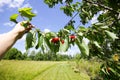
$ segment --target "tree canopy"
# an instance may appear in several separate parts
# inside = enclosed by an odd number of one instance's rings
[[[44,0],[45,3],[51,8],[58,4],[62,4],[61,8],[60,8],[66,15],[71,17],[71,18],[68,22],[64,27],[64,28],[60,30],[57,32],[52,32],[44,33],[38,29],[33,30],[28,33],[26,39],[26,49],[28,49],[34,46],[35,46],[37,50],[39,48],[44,52],[48,51],[46,50],[51,50],[51,53],[52,51],[55,57],[56,55],[56,53],[60,51],[67,51],[71,45],[77,45],[81,52],[81,56],[84,58],[88,58],[88,59],[94,56],[96,56],[101,59],[105,62],[101,67],[101,71],[100,74],[105,78],[103,79],[117,80],[120,78],[120,74],[119,72],[120,68],[119,67],[120,47],[120,0],[86,0],[76,1],[76,2],[72,0]],[[25,9],[20,9],[18,10],[22,17],[27,17],[27,18],[30,22],[34,16],[35,18],[35,14],[31,12],[31,8],[23,8]],[[91,23],[89,27],[85,27],[85,24],[87,24],[93,19],[95,15],[98,15],[96,23]],[[79,15],[80,22],[78,23],[83,24],[76,27],[74,24],[77,22],[73,19],[78,15]],[[17,15],[15,14],[11,17],[11,21],[16,22]],[[83,39],[86,38],[90,41],[88,42],[90,43],[86,44]],[[22,24],[26,27],[25,23]],[[37,35],[37,39],[36,37]]]

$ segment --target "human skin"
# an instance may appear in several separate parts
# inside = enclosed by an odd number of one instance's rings
[[[10,31],[8,33],[0,34],[0,60],[4,55],[16,42],[18,40],[21,38],[22,38],[23,35],[27,32],[32,29],[32,26],[29,22],[29,26],[26,28],[21,25],[22,22],[18,22],[20,23],[16,24],[16,26]],[[25,21],[24,20],[24,22],[25,22]]]

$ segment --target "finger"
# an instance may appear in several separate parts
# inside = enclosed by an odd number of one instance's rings
[[[33,28],[26,28],[27,31],[28,29],[28,31],[32,29]]]
[[[25,29],[25,33],[28,33],[32,28],[30,25],[29,27]]]
[[[29,22],[25,23],[29,26],[26,28],[34,28],[36,27]]]
[[[29,28],[25,30],[24,33],[28,33],[31,29]]]
[[[31,25],[33,25],[29,22],[30,21],[26,22],[26,24]]]
[[[20,25],[26,28],[29,28],[30,25],[33,25],[28,21],[23,21],[19,23],[21,24]]]

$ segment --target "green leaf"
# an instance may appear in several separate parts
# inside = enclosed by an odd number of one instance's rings
[[[66,6],[59,8],[64,11],[64,13],[68,16],[72,16],[72,14],[74,11],[73,7],[69,5],[70,6]]]
[[[35,14],[31,11],[33,9],[31,8],[21,8],[19,9],[18,10],[21,16],[28,18],[30,20],[32,20],[32,17],[35,17],[37,15]]]
[[[93,25],[99,26],[103,26],[105,24],[103,23],[98,23],[100,22],[96,23]]]
[[[66,29],[63,29],[64,34],[66,34],[70,33],[70,31]]]
[[[68,50],[69,45],[68,40],[68,39],[67,37],[64,41],[64,43],[63,45],[60,41],[60,45],[59,50],[60,51],[64,52]]]
[[[26,40],[26,50],[27,50],[32,47],[35,46],[36,42],[36,32],[35,31],[31,31],[27,33]]]
[[[46,33],[44,38],[45,42],[45,43],[47,46],[51,51],[51,52],[55,53],[58,52],[59,48],[59,44],[55,44],[51,43],[50,39],[51,41],[51,37],[52,38],[57,36],[55,32],[50,32]]]
[[[33,33],[32,45],[33,46],[35,46],[36,42],[36,31],[31,30],[32,35]]]
[[[10,16],[10,21],[15,22],[13,23],[18,23],[16,19],[17,19],[18,15],[19,14],[14,14]]]
[[[57,36],[55,32],[47,32],[49,33],[45,33],[45,37],[49,39],[52,37],[56,37]]]
[[[33,34],[30,32],[28,32],[26,38],[26,50],[27,50],[32,47]]]
[[[102,68],[101,71],[105,74],[107,74],[104,68]]]
[[[103,29],[107,29],[110,28],[106,25],[104,24],[106,23],[102,23],[98,22],[94,24],[92,24],[98,27],[99,28]]]
[[[85,12],[85,9],[82,8],[81,10],[84,14],[85,16],[89,16],[89,14],[86,10]]]
[[[101,47],[98,43],[97,41],[93,41],[93,42],[95,45],[96,46],[99,48],[101,48]]]
[[[76,42],[76,44],[79,48],[81,52],[81,53],[85,58],[85,56],[89,56],[89,48],[87,44],[86,45],[83,39],[80,43],[80,41],[77,37]]]
[[[76,33],[79,35],[77,36],[83,36],[83,33],[81,32]]]
[[[88,29],[82,26],[80,26],[78,30],[80,32],[86,32]]]
[[[70,25],[66,26],[65,25],[65,29],[70,30],[74,30],[74,26]]]
[[[111,32],[107,30],[105,30],[105,31],[110,38],[112,38],[113,42],[115,39],[119,39],[118,38],[115,33]]]
[[[110,27],[106,26],[102,26],[99,28],[104,29],[108,29]]]
[[[42,46],[43,40],[44,37],[43,37],[41,33],[38,32],[38,42],[36,48],[37,49]]]
[[[44,38],[45,41],[44,41],[49,49],[52,51],[53,51],[53,48],[48,38]]]

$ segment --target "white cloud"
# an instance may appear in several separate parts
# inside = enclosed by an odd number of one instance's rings
[[[0,12],[4,12],[3,11],[2,7],[6,5],[7,4],[11,3],[11,0],[0,0]]]
[[[67,50],[69,51],[63,52],[57,52],[60,54],[65,55],[69,55],[73,56],[78,53],[80,53],[80,51],[78,47],[77,46],[77,45],[73,46],[70,46],[72,47]]]
[[[24,1],[25,0],[0,0],[0,8],[1,8],[6,5],[9,7],[14,8],[22,6],[22,5]]]
[[[47,33],[51,31],[48,29],[44,29],[44,33]]]
[[[7,4],[11,3],[11,0],[0,0],[0,8]]]
[[[22,8],[27,7],[33,8],[32,7],[29,3],[22,5]]]
[[[72,56],[78,53],[80,53],[80,51],[77,45],[73,46],[67,51],[68,56],[69,55],[73,55]]]
[[[7,26],[13,27],[15,24],[11,22],[7,22],[2,25]]]
[[[25,0],[0,0],[0,12],[3,12],[4,11],[3,7],[5,6],[9,8],[13,8],[26,7],[30,7],[32,6],[28,3],[23,5],[23,4]]]
[[[9,2],[9,7],[12,8],[17,8],[23,5],[24,0],[12,0],[10,4]]]
[[[36,10],[34,10],[33,13],[37,14],[39,12]]]

